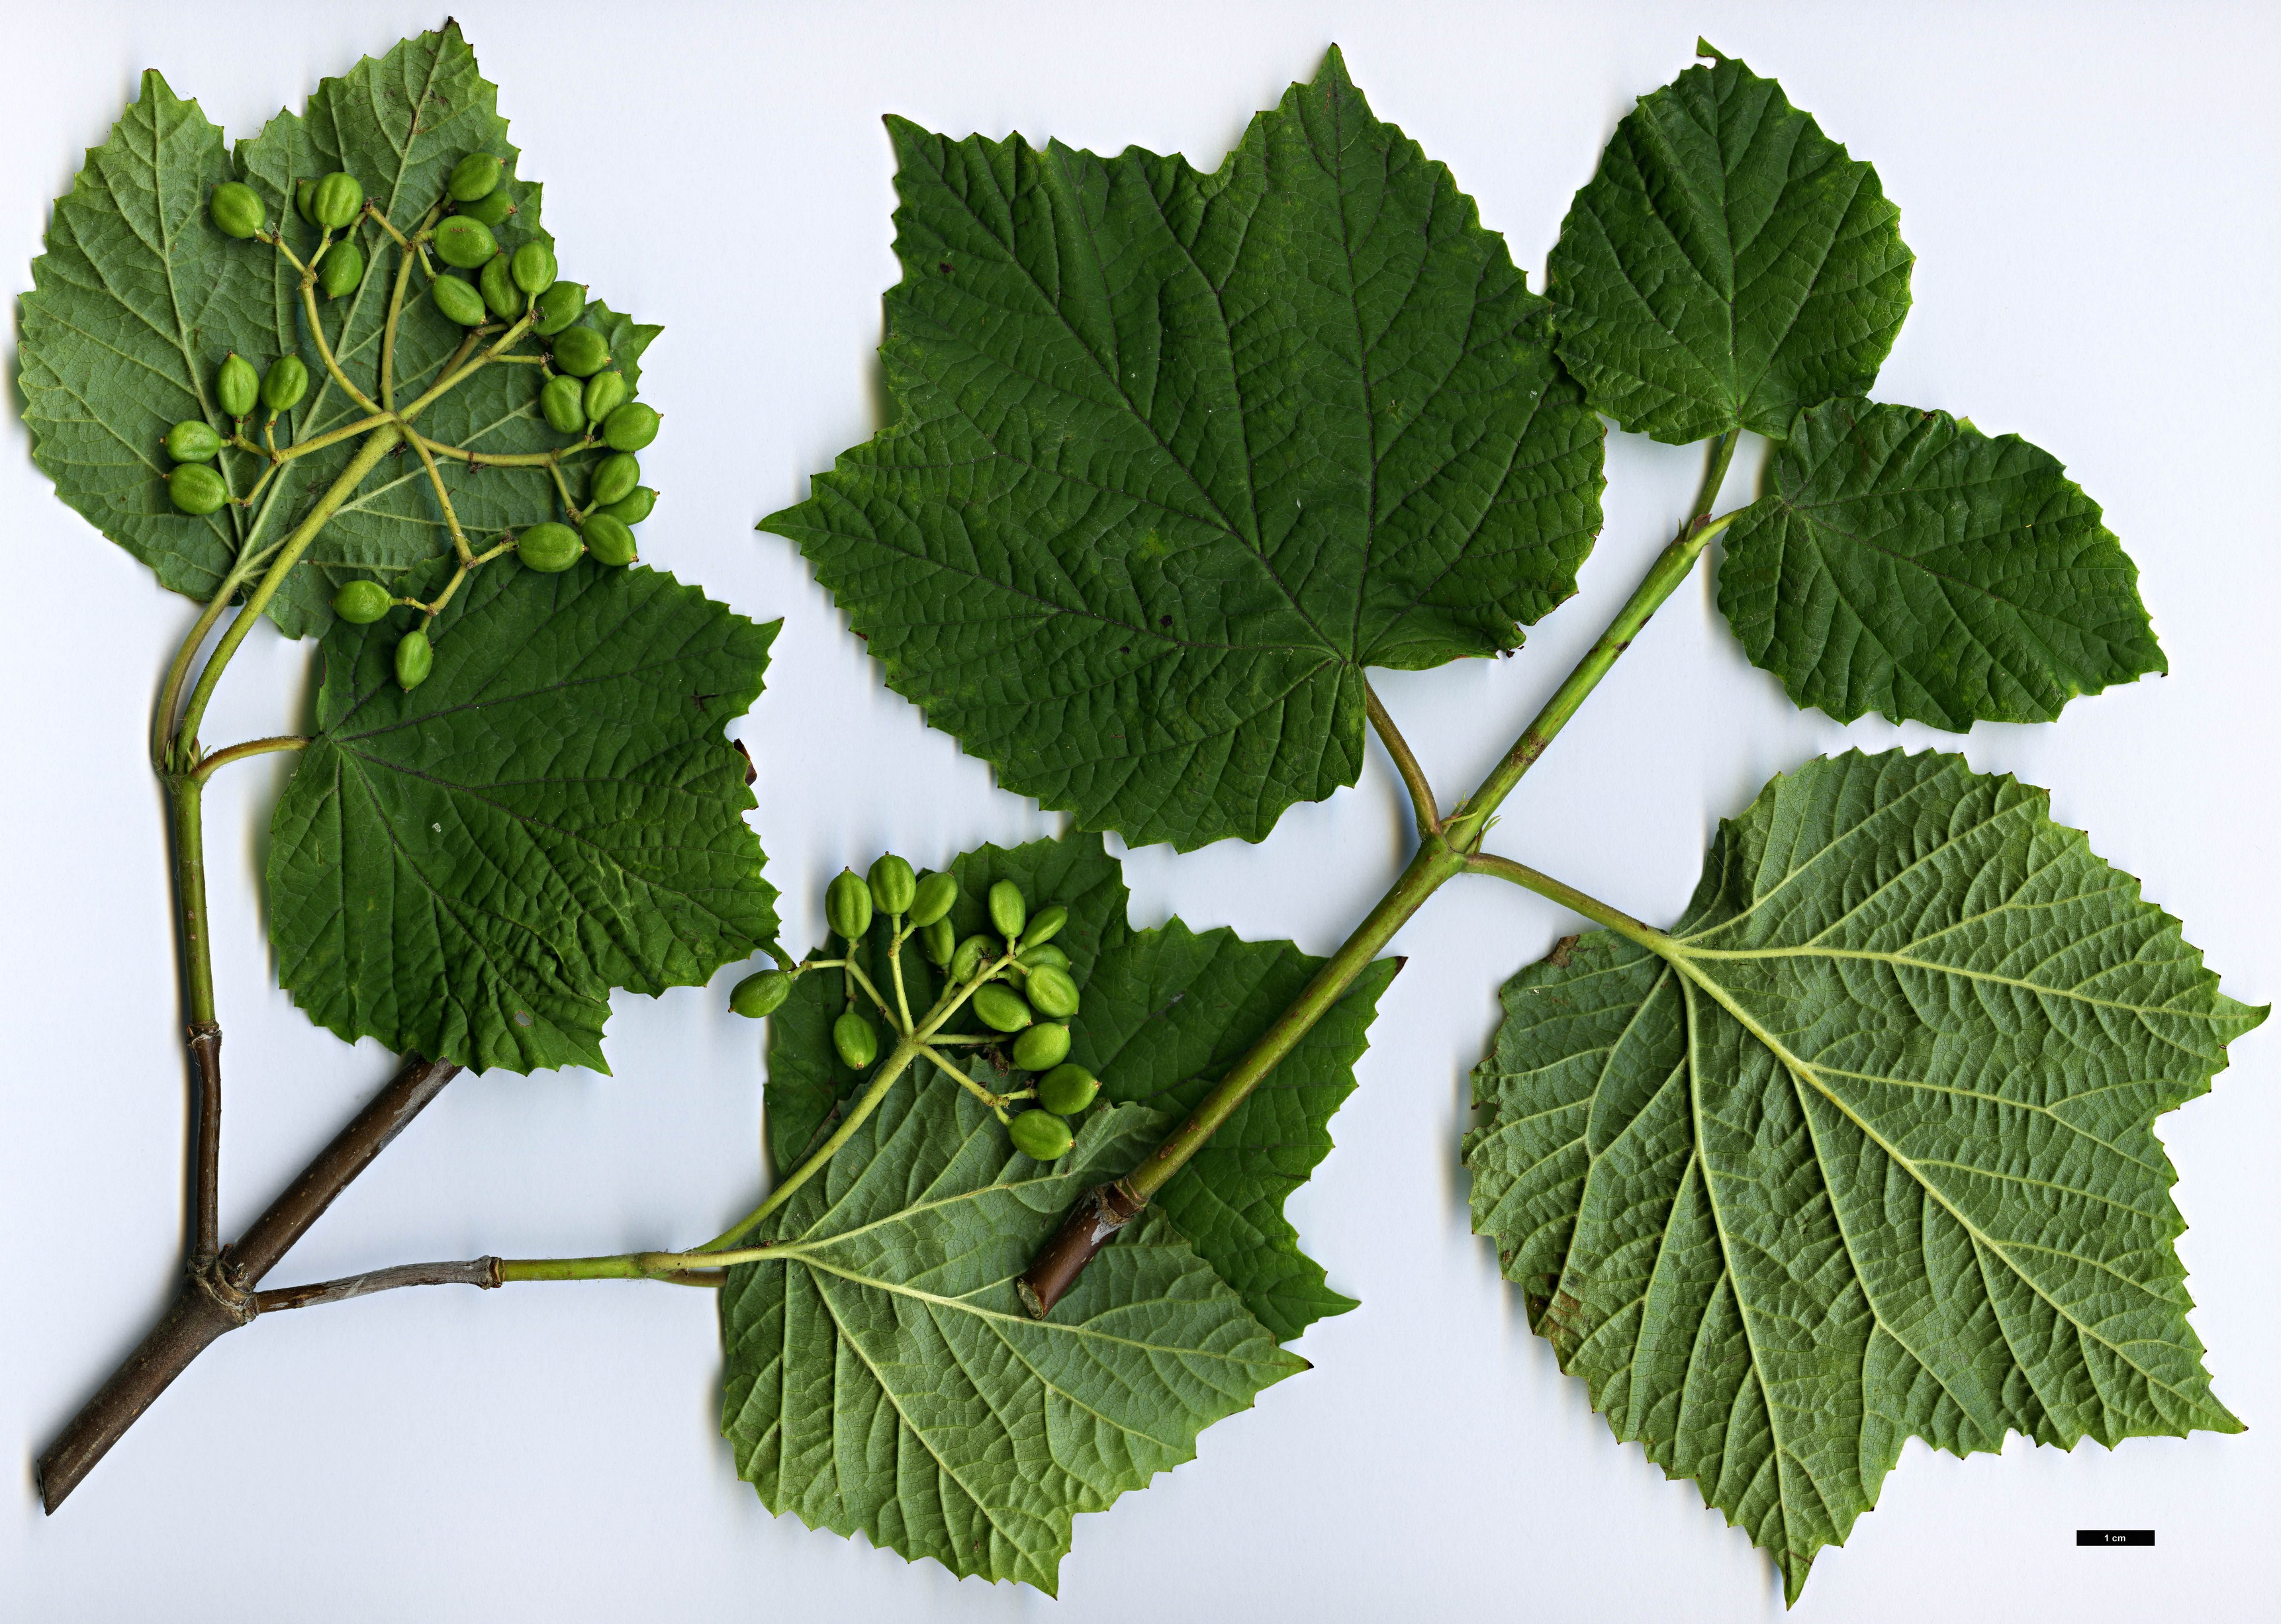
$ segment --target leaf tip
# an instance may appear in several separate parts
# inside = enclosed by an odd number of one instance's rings
[[[1697,58],[1716,62],[1723,62],[1729,59],[1705,37],[1698,35],[1694,53]]]

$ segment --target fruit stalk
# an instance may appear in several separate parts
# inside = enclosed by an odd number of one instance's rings
[[[52,1515],[101,1458],[182,1371],[220,1336],[250,1321],[260,1309],[253,1288],[284,1256],[338,1195],[460,1071],[458,1065],[410,1057],[396,1076],[303,1171],[236,1243],[218,1257],[196,1261],[160,1322],[79,1411],[35,1464],[35,1473],[44,1510]]]
[[[1394,884],[1300,994],[1191,1114],[1147,1159],[1119,1180],[1086,1191],[1016,1284],[1017,1294],[1033,1317],[1045,1319],[1102,1248],[1143,1210],[1151,1196],[1175,1175],[1348,988],[1355,978],[1442,884],[1465,871],[1491,816],[1574,715],[1728,521],[1708,518],[1730,464],[1737,436],[1731,431],[1713,443],[1703,486],[1693,511],[1609,625],[1479,787],[1430,834],[1422,831],[1437,801],[1406,747],[1396,757],[1422,824],[1420,847]],[[1380,730],[1389,746],[1400,737],[1388,718]]]

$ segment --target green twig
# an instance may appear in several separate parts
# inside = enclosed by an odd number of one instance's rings
[[[313,741],[305,736],[275,736],[238,744],[204,756],[189,776],[201,783],[223,766],[264,754],[301,750]]]

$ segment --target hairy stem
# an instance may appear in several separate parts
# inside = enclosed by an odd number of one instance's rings
[[[1488,819],[1693,566],[1712,537],[1728,522],[1708,518],[1728,468],[1737,436],[1731,431],[1713,443],[1702,492],[1689,517],[1608,627],[1481,785],[1422,844],[1403,873],[1307,986],[1181,1125],[1143,1163],[1112,1185],[1094,1187],[1081,1197],[1017,1283],[1018,1295],[1033,1316],[1044,1319],[1091,1260],[1185,1164],[1344,992],[1361,971],[1436,889],[1473,865],[1470,855]],[[1496,858],[1491,862],[1557,885],[1534,871]],[[1396,738],[1389,718],[1380,736]],[[1513,879],[1502,867],[1485,870]]]

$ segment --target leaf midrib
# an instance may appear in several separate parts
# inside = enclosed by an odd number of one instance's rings
[[[1999,1257],[2028,1290],[2085,1339],[2108,1349],[2141,1379],[2181,1400],[2191,1409],[2201,1408],[2195,1399],[2144,1368],[2117,1344],[2084,1325],[2014,1261],[2006,1245],[1991,1237],[1954,1205],[1944,1191],[1920,1172],[1917,1163],[1901,1153],[1822,1080],[1812,1063],[1797,1056],[1753,1017],[1719,982],[1689,962],[1694,950],[1682,948],[1661,955],[1717,1004],[1782,1064],[1796,1083],[1805,1082],[1854,1125],[1857,1130],[1898,1167],[1981,1247]],[[1866,1275],[1850,1244],[1846,1247],[1848,1267],[1867,1295]],[[1815,1156],[1817,1176],[1827,1192],[1829,1183],[1817,1147]],[[2077,1262],[2094,1262],[2068,1252],[2063,1255]],[[1724,1220],[1718,1220],[1723,1250],[1725,1237]],[[2028,1366],[2015,1357],[2014,1363],[2025,1375]],[[1690,1031],[1689,1052],[1697,1047]]]

